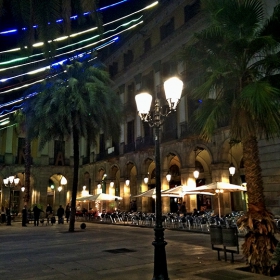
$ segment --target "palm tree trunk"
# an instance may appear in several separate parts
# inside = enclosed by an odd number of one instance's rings
[[[238,220],[238,226],[246,228],[247,232],[243,246],[242,244],[243,253],[247,260],[252,272],[266,275],[270,275],[271,263],[272,255],[278,242],[274,235],[277,230],[272,213],[267,210],[265,204],[265,198],[263,192],[263,185],[260,162],[258,144],[257,138],[255,136],[251,136],[243,142],[243,149],[244,165],[246,172],[246,176],[248,200],[248,212]]]
[[[25,149],[24,153],[25,161],[25,180],[24,184],[25,188],[25,192],[24,201],[28,204],[30,200],[30,181],[31,157],[31,145],[29,140],[27,136],[25,139]]]
[[[243,142],[243,153],[244,165],[246,172],[247,191],[248,195],[248,208],[251,209],[251,207],[256,206],[261,209],[265,209],[265,200],[263,192],[263,187],[262,172],[260,164],[258,142],[255,136],[250,137],[250,138]]]
[[[78,181],[79,161],[79,132],[75,126],[74,124],[73,127],[73,132],[72,130],[73,136],[73,149],[74,161],[73,180],[72,190],[71,209],[70,219],[69,228],[69,232],[74,232],[75,228],[75,223],[76,207],[76,203],[77,189]]]

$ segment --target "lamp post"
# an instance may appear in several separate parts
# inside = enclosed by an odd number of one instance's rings
[[[7,214],[7,225],[11,225],[11,188],[13,188],[18,185],[18,184],[20,180],[19,178],[15,178],[15,176],[9,176],[8,178],[4,179],[3,180],[4,185],[9,188],[9,193],[10,191],[9,198],[9,208]]]
[[[160,126],[163,124],[164,120],[171,112],[176,110],[177,105],[180,99],[183,87],[183,82],[179,79],[174,77],[167,80],[164,84],[164,88],[167,102],[168,102],[169,108],[166,112],[162,112],[158,98],[156,98],[153,112],[150,114],[150,109],[153,96],[146,92],[140,93],[135,96],[138,113],[142,121],[149,123],[150,127],[154,127],[155,131],[155,154],[156,176],[156,182],[155,186],[156,190],[156,223],[154,229],[155,235],[155,239],[153,243],[154,249],[154,271],[153,280],[157,279],[168,280],[168,276],[165,247],[167,243],[164,239],[164,229],[162,225],[162,205],[161,198],[160,157],[159,130]]]

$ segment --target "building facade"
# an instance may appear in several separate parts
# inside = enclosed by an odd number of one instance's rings
[[[220,127],[209,143],[198,140],[188,125],[190,116],[197,105],[188,98],[187,84],[188,78],[185,73],[185,65],[177,61],[176,56],[184,44],[188,42],[194,32],[200,30],[207,23],[200,10],[200,1],[187,0],[167,1],[160,1],[158,6],[145,15],[143,26],[125,36],[116,44],[100,53],[102,60],[107,66],[115,85],[114,89],[121,99],[125,110],[125,120],[121,127],[122,134],[119,143],[112,143],[107,135],[100,134],[97,147],[88,147],[86,141],[81,141],[78,196],[82,196],[83,186],[91,194],[103,192],[123,197],[121,201],[105,202],[101,205],[83,203],[85,207],[93,207],[104,208],[111,211],[117,208],[123,211],[130,210],[131,200],[136,201],[138,211],[150,212],[154,211],[154,198],[133,198],[137,195],[155,186],[154,135],[153,129],[142,123],[137,113],[135,95],[143,89],[161,100],[161,106],[165,105],[163,86],[164,80],[173,75],[179,76],[184,83],[184,90],[176,112],[168,116],[160,131],[161,184],[163,190],[182,185],[193,187],[215,182],[228,182],[239,185],[246,183],[246,173],[243,166],[242,155],[242,143],[231,145],[227,127]],[[73,151],[71,141],[61,141],[55,140],[45,146],[44,150],[39,151],[37,141],[32,142],[31,147],[32,162],[31,173],[31,203],[52,204],[55,208],[70,201],[72,185]],[[12,189],[12,205],[22,207],[24,194],[20,189],[24,183],[24,136],[13,126],[0,131],[0,179],[16,174],[20,179],[20,183]],[[261,163],[267,207],[275,214],[280,214],[280,177],[279,138],[267,142],[260,139],[259,143]],[[184,200],[187,202],[187,211],[191,212],[195,207],[199,210],[212,210],[218,214],[218,196],[186,195],[183,199],[163,197],[163,213],[176,211],[176,205]],[[221,213],[226,214],[232,211],[246,211],[246,194],[242,192],[228,193],[220,194]],[[11,189],[1,186],[1,205],[7,206]],[[236,169],[234,176],[229,175],[229,167],[232,162]],[[63,175],[67,180],[67,184],[62,186],[62,191],[58,191]],[[198,179],[194,178],[193,171],[198,168],[200,172]],[[271,9],[271,1],[266,3],[268,14]],[[166,179],[166,173],[171,173],[170,183]],[[142,180],[148,175],[148,184]]]

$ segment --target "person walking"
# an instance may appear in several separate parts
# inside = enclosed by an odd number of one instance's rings
[[[1,208],[1,223],[5,223],[6,222],[6,218],[5,209],[3,205]]]
[[[57,211],[58,220],[58,224],[63,224],[64,209],[62,206],[61,204]]]
[[[68,203],[65,210],[65,214],[67,223],[69,222],[70,213],[71,211],[70,204]]]
[[[22,210],[22,226],[24,227],[28,226],[26,225],[27,221],[27,208],[25,204]]]
[[[185,216],[186,216],[187,211],[186,207],[186,203],[187,202],[183,201],[182,205],[181,205],[179,210],[181,215],[182,213],[184,217]]]
[[[49,203],[48,205],[47,203],[46,212],[46,217],[47,221],[46,225],[48,225],[51,217],[52,215],[52,211],[53,213],[52,208]]]
[[[34,220],[34,226],[38,226],[39,224],[40,213],[43,211],[39,208],[38,207],[36,203],[33,208]]]

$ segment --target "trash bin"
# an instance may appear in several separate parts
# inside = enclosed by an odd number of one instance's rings
[[[222,228],[218,226],[212,226],[214,225],[210,226],[210,232],[211,244],[214,245],[222,245],[223,243]]]
[[[223,246],[232,247],[238,246],[238,232],[236,227],[232,227],[228,228],[223,228],[221,229],[222,233],[222,242]]]

